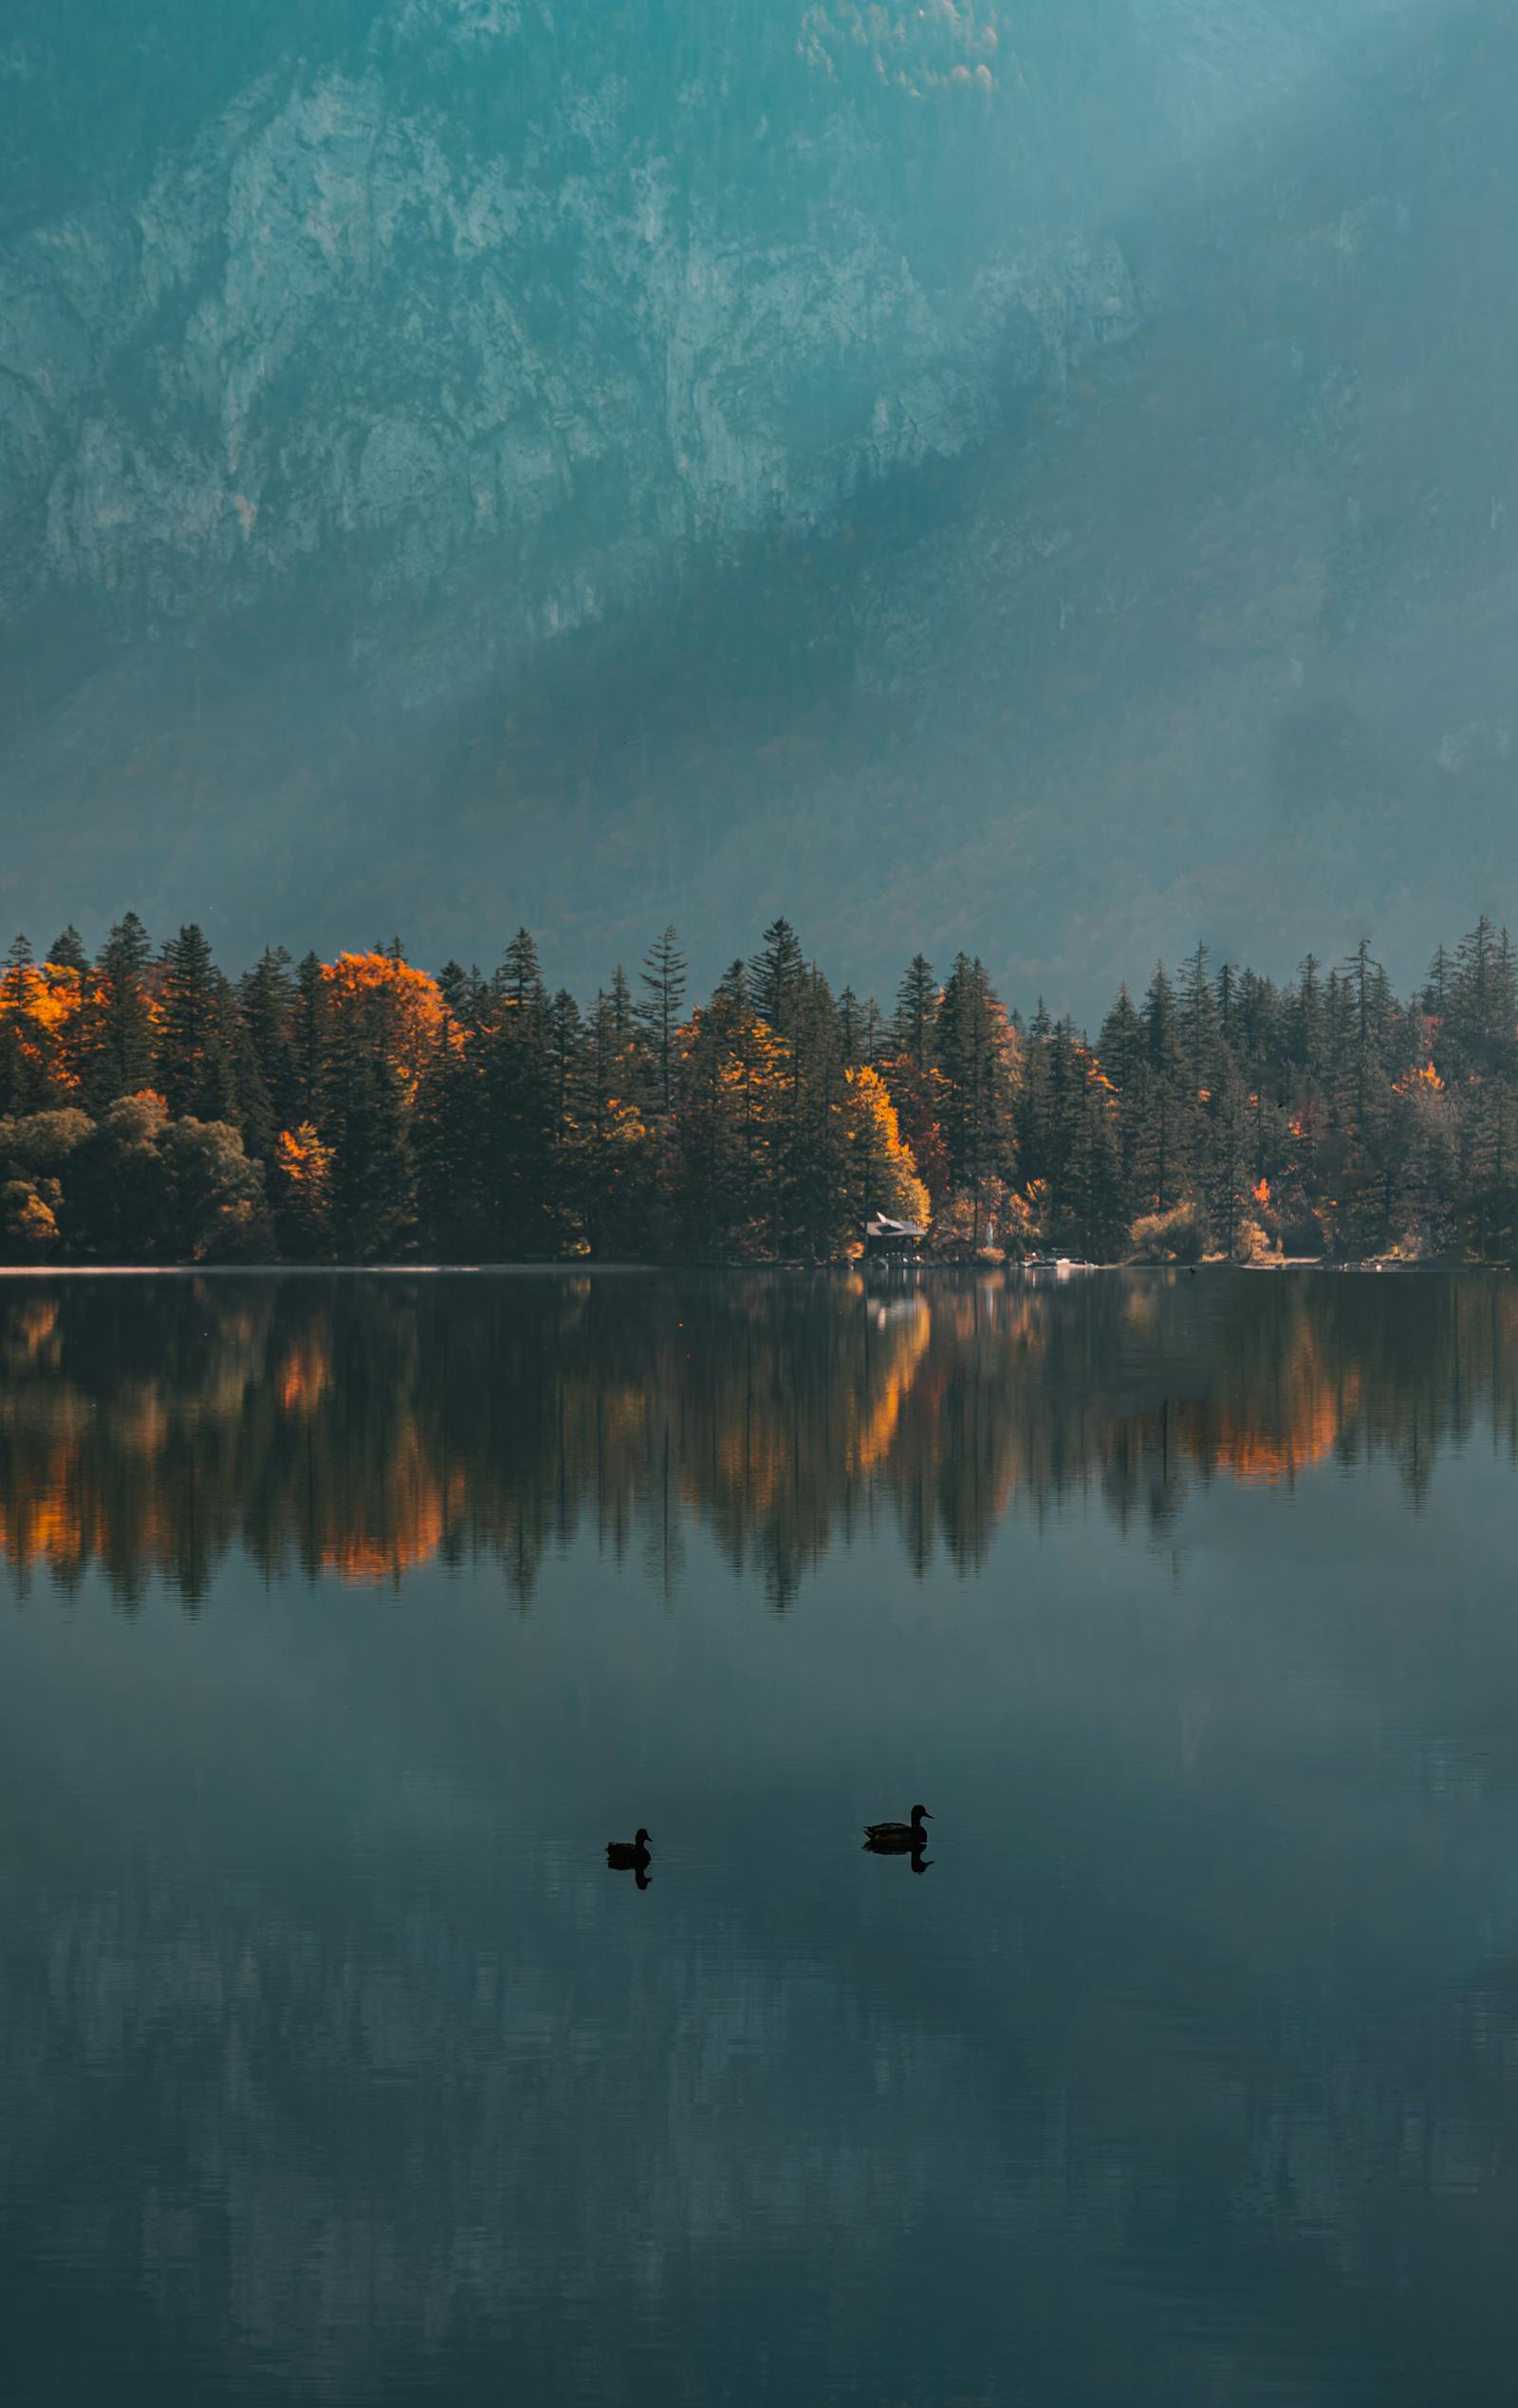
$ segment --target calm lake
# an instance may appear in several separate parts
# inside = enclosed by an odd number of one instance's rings
[[[9,2397],[55,2408],[220,2408],[230,2402],[842,2403],[857,2408],[1218,2408],[1219,2402],[1482,2404],[1511,2395],[1518,2342],[1518,1280],[1119,1272],[1071,1278],[591,1275],[10,1279],[0,1283],[0,2269]],[[861,1825],[924,1801],[934,1813],[924,1870],[861,1850]],[[653,1832],[648,1886],[606,1868],[604,1842]]]

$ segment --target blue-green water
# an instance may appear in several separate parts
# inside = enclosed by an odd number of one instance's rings
[[[9,1281],[0,1292],[0,2282],[9,2397],[60,2408],[278,2401],[1015,2404],[1490,2403],[1512,2385],[1518,2218],[1518,1281],[1129,1273],[1046,1284],[943,1277],[874,1294],[844,1279],[570,1277]],[[927,1871],[861,1852],[859,1826],[922,1798],[934,1811]],[[644,1823],[655,1836],[648,1889],[605,1869],[603,1845]]]

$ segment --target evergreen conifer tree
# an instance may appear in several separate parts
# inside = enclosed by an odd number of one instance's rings
[[[268,1159],[280,1130],[293,1127],[301,1117],[301,1100],[292,1032],[295,994],[288,954],[283,947],[266,950],[239,982],[238,1002],[242,1036],[239,1073],[245,1148],[257,1158]]]
[[[1012,1120],[1016,1065],[1015,1043],[1006,1014],[981,960],[958,954],[939,1003],[935,1031],[936,1066],[946,1085],[942,1125],[952,1186],[978,1202],[988,1182],[1009,1179],[1012,1164]]]
[[[782,1039],[788,1038],[792,1017],[803,992],[806,975],[805,964],[796,934],[787,919],[781,916],[764,932],[763,948],[749,963],[749,987],[753,1010]]]
[[[88,969],[88,958],[77,929],[70,923],[57,935],[48,951],[47,959],[62,968],[72,970],[82,974]]]
[[[677,1032],[681,1023],[687,978],[687,959],[679,950],[676,928],[668,925],[645,956],[641,978],[645,997],[639,1012],[654,1071],[656,1096],[659,1112],[666,1116],[671,1109]]]
[[[290,1040],[294,1084],[294,1114],[300,1121],[319,1126],[328,1099],[328,1068],[331,1036],[323,965],[314,952],[307,952],[297,967],[290,1025]]]
[[[338,1258],[359,1262],[387,1260],[400,1250],[411,1229],[415,1207],[415,1168],[399,1079],[382,1046],[355,1043],[342,1063],[342,1106],[330,1112],[337,1122],[331,1189],[331,1227]]]
[[[900,983],[892,1027],[893,1052],[909,1060],[920,1075],[925,1073],[934,1055],[939,990],[931,965],[920,953],[913,957]]]
[[[555,1144],[554,1084],[549,1005],[531,935],[522,928],[512,939],[491,984],[489,1016],[480,1039],[482,1084],[484,1184],[492,1248],[506,1260],[518,1255],[535,1259],[550,1250],[552,1238],[551,1166]]]
[[[152,950],[145,928],[136,913],[130,911],[109,933],[99,962],[104,999],[93,1030],[86,1075],[90,1100],[98,1111],[120,1097],[134,1095],[151,1085],[156,1040],[146,983]]]
[[[159,1017],[157,1034],[155,1084],[166,1100],[172,1117],[190,1116],[208,1121],[236,1118],[232,1059],[235,1044],[227,986],[213,963],[211,948],[200,928],[192,922],[165,943],[160,959],[158,985]]]
[[[1189,1079],[1175,992],[1163,962],[1157,964],[1141,1009],[1149,1050],[1142,1093],[1143,1112],[1137,1151],[1139,1181],[1148,1210],[1163,1214],[1187,1198],[1195,1153],[1196,1093]]]

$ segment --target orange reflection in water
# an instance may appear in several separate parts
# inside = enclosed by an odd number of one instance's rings
[[[945,1273],[914,1286],[753,1273],[704,1279],[74,1281],[0,1292],[0,1552],[21,1586],[38,1567],[66,1589],[97,1565],[128,1602],[153,1576],[194,1601],[233,1548],[266,1570],[391,1586],[422,1565],[487,1557],[525,1597],[546,1555],[584,1528],[616,1556],[637,1553],[667,1585],[678,1580],[680,1525],[695,1522],[780,1604],[865,1503],[924,1568],[939,1547],[961,1567],[978,1562],[1005,1515],[1095,1492],[1120,1519],[1173,1520],[1193,1484],[1221,1473],[1243,1488],[1289,1484],[1334,1458],[1387,1454],[1417,1501],[1444,1442],[1480,1412],[1510,1447],[1517,1432],[1518,1282],[1493,1277],[1382,1282],[1288,1276],[1178,1280],[1160,1271],[1055,1284]]]

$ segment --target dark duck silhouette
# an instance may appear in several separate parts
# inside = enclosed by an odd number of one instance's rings
[[[927,1844],[927,1835],[923,1826],[924,1821],[934,1819],[922,1805],[912,1806],[910,1823],[884,1822],[865,1826],[864,1847],[872,1852],[896,1854],[919,1853]]]
[[[650,1833],[640,1825],[632,1843],[610,1841],[606,1846],[608,1868],[619,1871],[634,1871],[639,1890],[648,1887],[648,1869],[651,1862],[650,1849]]]

